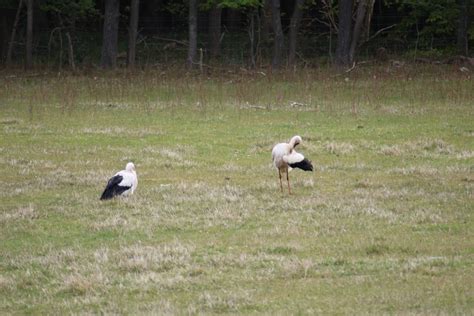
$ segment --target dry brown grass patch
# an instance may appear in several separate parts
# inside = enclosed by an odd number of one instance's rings
[[[15,220],[34,220],[39,218],[40,216],[33,204],[29,204],[28,206],[19,207],[19,208],[9,211],[5,211],[1,213],[0,214],[0,223]]]
[[[324,145],[325,148],[329,153],[337,155],[343,155],[348,154],[353,152],[355,148],[353,144],[342,142],[337,142],[331,141],[333,142],[326,142]]]
[[[198,302],[204,311],[223,312],[236,312],[240,309],[249,305],[252,303],[251,294],[249,291],[239,290],[241,291],[222,291],[219,293],[203,292],[199,297]]]
[[[119,267],[127,271],[134,272],[155,271],[160,272],[183,267],[189,265],[191,261],[191,253],[193,249],[192,247],[184,245],[178,242],[173,242],[173,243],[156,246],[146,246],[139,244],[127,247],[118,252],[115,259],[117,262]]]
[[[64,290],[67,291],[71,292],[75,294],[82,295],[89,291],[93,289],[94,285],[92,281],[85,277],[79,274],[73,274],[66,276],[64,279]]]

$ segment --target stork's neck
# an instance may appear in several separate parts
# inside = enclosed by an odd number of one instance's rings
[[[292,149],[296,147],[301,141],[301,137],[299,136],[293,136],[295,137],[291,137],[293,138],[291,139],[289,144]]]

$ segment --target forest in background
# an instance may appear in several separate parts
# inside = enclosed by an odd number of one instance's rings
[[[472,0],[296,0],[289,1],[271,0],[147,0],[0,0],[0,59],[2,67],[24,67],[28,69],[40,66],[75,69],[79,67],[155,67],[175,65],[201,69],[218,65],[233,65],[252,68],[267,67],[274,69],[297,66],[308,67],[331,64],[348,68],[363,60],[386,61],[390,59],[404,59],[422,62],[447,62],[459,61],[472,65],[469,48],[474,39],[472,16],[474,9]]]

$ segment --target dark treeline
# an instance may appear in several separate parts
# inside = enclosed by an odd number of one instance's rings
[[[469,56],[469,45],[474,39],[472,16],[474,9],[473,0],[225,0],[0,0],[0,61],[3,66],[22,65],[28,68],[38,65],[57,67],[99,66],[105,68],[146,66],[161,64],[181,64],[191,68],[222,64],[236,64],[248,67],[261,67],[270,66],[274,69],[302,64],[313,65],[328,63],[343,67],[349,67],[362,58],[385,60],[394,56],[398,58],[439,58],[449,56]]]

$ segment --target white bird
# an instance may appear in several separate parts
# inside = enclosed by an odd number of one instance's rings
[[[120,171],[115,174],[112,178],[110,178],[104,191],[101,196],[101,200],[111,199],[115,196],[122,195],[127,196],[125,195],[133,194],[137,187],[138,183],[137,175],[135,170],[135,166],[132,162],[128,162],[126,166],[125,170]]]
[[[282,192],[283,192],[282,177],[282,173],[286,173],[287,178],[288,190],[289,194],[291,194],[290,183],[288,173],[292,168],[299,168],[305,171],[313,171],[312,163],[301,154],[295,151],[295,147],[302,142],[302,138],[299,135],[292,137],[289,143],[280,143],[274,146],[272,150],[272,158],[274,166],[278,169],[279,174],[280,186]]]

